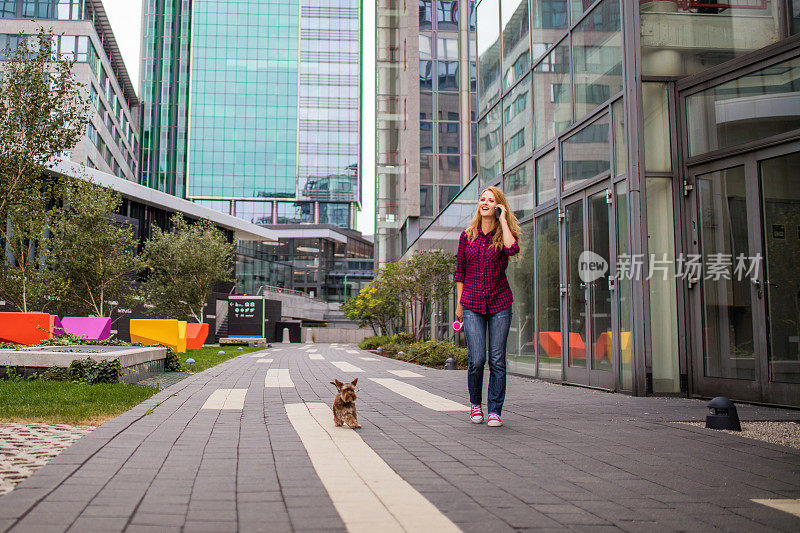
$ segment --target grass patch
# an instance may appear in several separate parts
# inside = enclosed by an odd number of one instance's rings
[[[209,346],[199,349],[187,350],[187,352],[182,354],[177,354],[181,363],[181,370],[192,373],[199,372],[215,366],[227,360],[240,355],[265,349],[262,347],[251,347],[243,346],[240,352],[237,346],[233,346],[215,347]],[[189,357],[197,361],[192,365],[187,365],[185,362]],[[225,351],[224,355],[218,355],[218,351]]]
[[[92,384],[38,380],[9,380],[0,382],[0,420],[7,422],[35,422],[53,424],[88,425],[96,426],[128,410],[157,392],[158,388],[148,387],[140,387],[124,383],[111,384],[107,383]]]

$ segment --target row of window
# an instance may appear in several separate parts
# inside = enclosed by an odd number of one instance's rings
[[[0,18],[34,18],[42,20],[48,19],[65,20],[83,20],[83,0],[0,0]]]
[[[509,170],[540,147],[548,143],[571,124],[579,120],[622,90],[622,54],[618,0],[602,0],[595,7],[593,12],[572,30],[571,35],[552,48],[532,70],[527,74],[479,121],[478,132],[481,160],[479,173],[485,182],[504,170]],[[485,93],[486,81],[479,77],[479,107],[491,104]],[[479,56],[479,76],[487,72]]]
[[[315,202],[307,202],[233,201],[221,200],[193,200],[198,204],[227,214],[231,214],[255,224],[286,224],[315,223]],[[318,202],[319,212],[319,223],[333,225],[346,228],[350,228],[351,203]]]

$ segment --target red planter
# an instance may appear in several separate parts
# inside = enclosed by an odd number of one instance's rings
[[[7,342],[26,345],[35,345],[42,341],[53,337],[54,321],[54,316],[49,314],[43,313],[0,312],[0,342]]]
[[[188,323],[186,326],[186,331],[187,349],[198,349],[203,347],[204,343],[208,336],[209,328],[209,324],[205,323]]]

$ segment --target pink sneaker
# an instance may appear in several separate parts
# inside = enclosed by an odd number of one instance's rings
[[[494,413],[490,413],[488,416],[488,423],[487,425],[491,427],[498,427],[503,425],[499,415]]]
[[[470,415],[472,423],[479,424],[483,422],[483,416],[482,409],[481,405],[471,405],[471,410]]]

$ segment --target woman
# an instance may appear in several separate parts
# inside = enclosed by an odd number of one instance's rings
[[[483,423],[482,398],[482,387],[487,344],[489,350],[488,425],[494,427],[503,425],[500,417],[505,396],[506,376],[506,343],[512,316],[511,308],[513,297],[505,273],[509,257],[518,253],[520,249],[517,241],[519,225],[515,216],[509,209],[505,195],[497,188],[491,185],[481,192],[476,213],[469,225],[460,235],[454,279],[457,285],[458,304],[456,308],[456,317],[463,323],[469,355],[468,374],[468,387],[471,405],[471,422]],[[499,217],[495,213],[495,208],[499,208]]]

